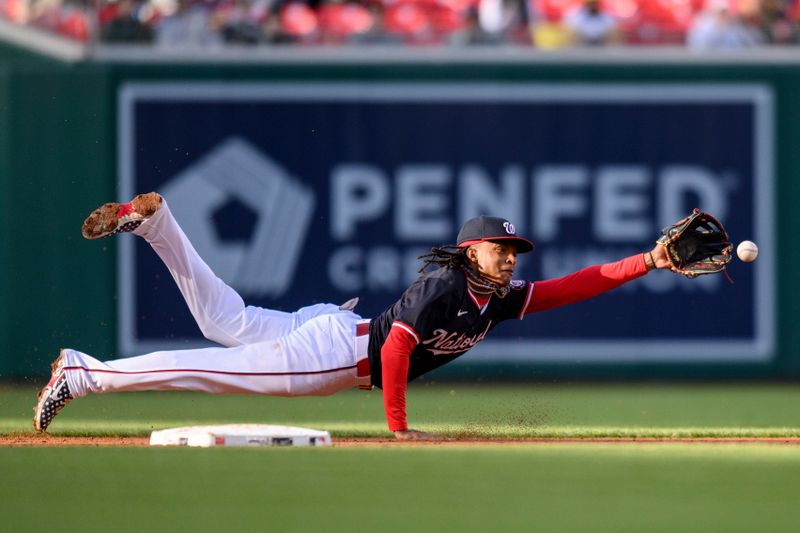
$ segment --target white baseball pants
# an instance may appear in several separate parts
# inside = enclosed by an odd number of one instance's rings
[[[175,220],[165,201],[158,211],[134,231],[149,243],[165,264],[178,286],[193,316],[205,337],[223,347],[156,352],[145,355],[103,362],[76,350],[64,349],[64,364],[69,388],[75,398],[91,393],[154,390],[190,390],[211,393],[242,393],[284,396],[326,395],[357,386],[368,387],[370,379],[364,365],[367,354],[366,328],[356,326],[367,321],[350,311],[344,311],[334,304],[318,304],[290,313],[247,306],[236,292],[217,277],[199,256]]]

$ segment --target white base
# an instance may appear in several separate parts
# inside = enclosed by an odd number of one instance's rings
[[[329,433],[325,431],[296,427],[274,425],[252,424],[231,424],[227,425],[193,426],[167,429],[152,432],[150,439],[150,446],[179,446],[202,447],[227,446],[326,446],[331,444],[331,438]]]

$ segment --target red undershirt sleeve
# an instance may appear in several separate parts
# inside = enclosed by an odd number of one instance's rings
[[[384,407],[389,428],[392,431],[399,431],[408,429],[406,417],[406,390],[410,360],[410,355],[417,343],[413,335],[401,327],[392,327],[381,349],[382,379]]]
[[[588,267],[563,277],[549,280],[538,281],[534,282],[532,298],[525,310],[524,314],[529,314],[585,300],[606,292],[647,273],[647,269],[644,259],[644,254],[637,254],[616,262]]]

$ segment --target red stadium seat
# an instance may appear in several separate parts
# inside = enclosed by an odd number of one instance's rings
[[[453,9],[445,5],[432,5],[428,10],[428,16],[433,30],[438,33],[449,33],[463,29],[467,24],[467,20],[465,14],[465,10],[459,10]]]
[[[56,27],[57,32],[83,42],[87,42],[89,38],[89,24],[85,13],[77,9],[66,10]]]
[[[318,28],[318,21],[316,13],[306,4],[298,2],[292,2],[287,4],[281,9],[280,16],[280,20],[281,30],[287,35],[297,37],[305,37],[314,33]]]
[[[118,7],[118,3],[113,3],[103,2],[100,7],[98,12],[97,19],[100,25],[104,26],[109,23],[116,18],[117,18],[119,10]]]
[[[373,27],[374,21],[372,15],[364,6],[352,3],[340,4],[335,4],[330,3],[321,5],[318,9],[317,14],[320,27],[323,32],[330,36],[343,38],[353,34],[366,33]]]
[[[19,24],[23,24],[26,22],[27,10],[24,0],[3,0],[0,4],[0,13],[2,17],[12,22]]]
[[[605,0],[602,5],[603,5],[604,9],[620,21],[631,19],[637,14],[640,4],[645,2],[648,0]]]
[[[420,5],[414,2],[403,2],[395,5],[388,6],[385,13],[385,25],[386,31],[393,33],[410,34],[417,34],[429,29],[430,22],[426,12]]]
[[[477,8],[480,0],[433,0],[433,3],[451,10],[462,13],[473,7]]]

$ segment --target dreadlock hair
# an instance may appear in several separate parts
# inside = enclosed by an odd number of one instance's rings
[[[432,248],[431,252],[418,257],[423,262],[423,266],[420,268],[419,273],[424,273],[428,266],[434,265],[441,268],[460,269],[466,274],[468,284],[473,291],[480,294],[489,294],[494,293],[503,298],[509,293],[509,286],[500,286],[476,272],[467,258],[467,253],[468,247],[459,247],[455,245],[443,245],[441,246]]]
[[[467,248],[454,245],[440,245],[442,246],[432,248],[430,253],[419,256],[418,259],[423,260],[423,266],[419,269],[419,273],[423,273],[429,266],[433,265],[439,267],[444,267],[452,269],[456,269],[463,266],[468,266],[469,263],[466,257]]]

